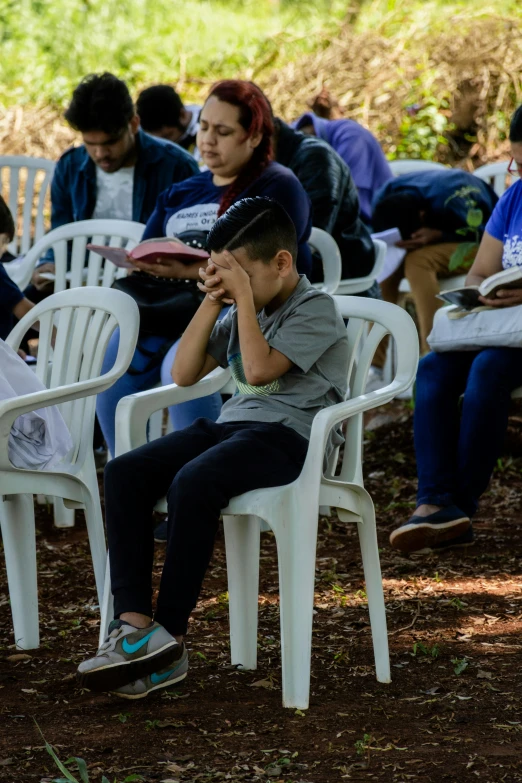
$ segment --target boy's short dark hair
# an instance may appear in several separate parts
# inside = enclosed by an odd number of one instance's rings
[[[425,208],[424,202],[413,191],[404,191],[406,192],[392,194],[378,201],[373,211],[372,218],[372,228],[374,232],[379,232],[394,228],[398,228],[403,239],[409,239],[422,225],[420,212]]]
[[[144,90],[139,94],[136,106],[142,128],[148,132],[154,132],[159,130],[164,126],[177,128],[181,130],[180,116],[184,108],[183,102],[171,85],[154,85]]]
[[[13,239],[15,234],[15,224],[10,210],[2,196],[0,196],[0,233],[8,236],[10,243]]]
[[[276,200],[265,197],[244,198],[232,205],[214,224],[207,237],[206,244],[209,251],[220,252],[226,249],[230,251],[244,247],[251,259],[269,263],[280,250],[285,250],[291,253],[295,265],[297,257],[297,239],[295,227],[287,212]]]
[[[85,77],[74,90],[71,102],[64,116],[73,129],[80,132],[99,131],[112,135],[117,134],[125,129],[135,114],[133,102],[128,89],[125,83],[112,74],[106,72],[102,74],[91,74]]]

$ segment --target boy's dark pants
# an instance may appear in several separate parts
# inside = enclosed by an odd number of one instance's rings
[[[167,494],[168,504],[168,540],[155,617],[172,635],[186,634],[189,615],[196,605],[205,573],[210,561],[221,511],[233,497],[251,490],[291,483],[301,473],[309,442],[293,430],[281,424],[250,422],[216,423],[200,417],[189,427],[156,440],[109,462],[105,471],[105,500],[112,587],[115,604],[115,616],[131,611],[152,616],[152,598],[153,540],[152,511],[156,501]]]

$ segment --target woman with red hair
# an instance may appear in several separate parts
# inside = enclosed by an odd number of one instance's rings
[[[271,139],[274,130],[270,105],[262,91],[252,81],[226,80],[214,85],[201,111],[197,143],[206,170],[172,186],[161,194],[144,232],[143,239],[176,236],[188,244],[204,247],[206,235],[216,220],[231,204],[244,197],[266,196],[277,200],[287,211],[295,226],[298,242],[297,270],[307,275],[311,267],[311,255],[307,242],[311,229],[311,206],[307,195],[296,176],[288,169],[273,161]],[[110,453],[115,454],[115,409],[121,397],[154,387],[161,378],[163,384],[172,383],[170,373],[177,344],[160,336],[141,337],[130,370],[109,389],[98,397],[97,413]],[[135,263],[136,269],[160,277],[190,281],[196,294],[201,262],[187,263],[163,257],[153,264]],[[221,407],[221,396],[217,395],[171,407],[170,412],[175,430],[188,426],[200,415],[216,421]],[[108,371],[115,361],[119,336],[114,335],[105,356],[103,372]],[[194,313],[200,303],[194,295]]]

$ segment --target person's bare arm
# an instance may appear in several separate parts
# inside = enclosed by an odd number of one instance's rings
[[[29,299],[25,298],[21,299],[13,309],[13,314],[18,320],[22,319],[25,314],[31,310],[35,305]]]
[[[484,234],[475,259],[467,275],[465,284],[468,286],[478,286],[488,277],[502,270],[503,243],[486,232]]]

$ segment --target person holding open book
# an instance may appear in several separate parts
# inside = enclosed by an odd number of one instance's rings
[[[307,243],[311,229],[311,208],[309,198],[295,175],[288,169],[272,160],[273,122],[269,103],[259,88],[249,81],[228,80],[217,83],[212,89],[201,111],[197,140],[202,159],[208,169],[182,182],[174,184],[160,195],[143,235],[143,240],[161,237],[177,237],[185,243],[201,248],[205,246],[206,237],[216,220],[235,202],[244,197],[266,196],[275,199],[286,209],[295,226],[298,240],[297,271],[308,274],[311,267],[311,254]],[[172,382],[170,375],[176,348],[173,340],[158,334],[140,335],[137,349],[129,371],[107,391],[98,396],[97,413],[106,441],[113,456],[115,444],[115,413],[118,402],[124,396],[153,387],[161,378],[164,384]],[[152,262],[136,261],[135,269],[166,280],[187,281],[198,294],[200,260],[190,263],[171,256],[163,256]],[[175,430],[188,426],[197,418],[203,416],[214,421],[218,418],[221,407],[221,395],[212,396],[171,408],[171,415]],[[116,333],[107,349],[102,372],[107,372],[114,362],[119,339]],[[195,296],[193,311],[187,319],[187,325],[199,304]]]
[[[390,534],[390,544],[403,552],[434,550],[473,543],[472,517],[477,510],[479,498],[486,489],[502,447],[506,429],[511,395],[514,389],[522,386],[522,332],[519,347],[492,347],[479,350],[432,352],[421,360],[418,370],[414,428],[418,473],[417,507],[413,516]],[[519,179],[503,194],[487,224],[476,258],[465,282],[470,286],[484,286],[484,281],[501,271],[522,266],[522,183]],[[517,288],[492,288],[487,297],[479,296],[480,304],[495,308],[506,308],[522,304],[522,278]],[[512,159],[509,172],[522,176],[522,106],[514,113],[510,128]]]

